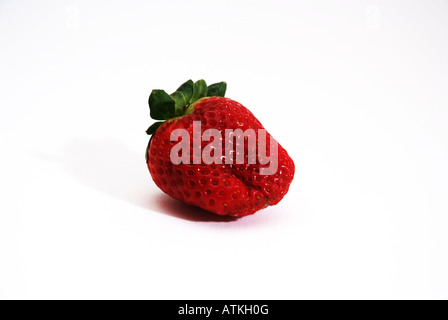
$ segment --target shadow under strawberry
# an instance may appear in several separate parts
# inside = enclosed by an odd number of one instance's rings
[[[157,205],[161,212],[168,215],[190,221],[199,222],[230,222],[235,221],[240,219],[237,217],[228,216],[212,214],[209,212],[195,206],[186,204],[167,195],[163,193],[159,193],[158,195],[154,197],[155,199],[154,203]]]
[[[70,141],[58,156],[50,156],[41,155],[41,157],[54,161],[61,162],[65,170],[87,186],[106,194],[112,197],[149,210],[187,221],[208,222],[229,222],[237,219],[229,216],[219,216],[196,207],[185,204],[169,197],[154,188],[154,192],[148,192],[148,188],[151,184],[150,179],[146,173],[147,168],[141,160],[141,154],[132,151],[123,143],[114,139],[91,140],[80,139]]]

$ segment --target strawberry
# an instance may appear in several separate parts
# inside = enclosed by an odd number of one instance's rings
[[[241,104],[224,96],[226,89],[226,82],[221,82],[207,86],[203,79],[196,82],[190,80],[182,84],[171,96],[162,90],[153,90],[149,98],[150,114],[153,119],[162,120],[149,127],[147,134],[152,135],[146,153],[147,166],[156,185],[167,194],[176,199],[220,215],[227,215],[239,217],[249,215],[268,206],[277,204],[286,194],[293,179],[295,167],[287,152],[271,137],[253,114]],[[236,128],[249,135],[239,140]],[[274,159],[269,163],[265,160],[269,153],[269,159]],[[235,136],[231,136],[234,129]]]

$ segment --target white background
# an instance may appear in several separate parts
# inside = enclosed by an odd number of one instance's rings
[[[0,0],[0,298],[276,299],[353,298],[448,298],[448,94],[448,2],[442,1],[25,1]],[[148,139],[145,132],[150,123],[147,99],[151,89],[161,88],[172,91],[189,78],[228,82],[227,96],[247,106],[288,151],[296,163],[296,174],[289,193],[280,204],[236,221],[226,221],[173,200],[159,191],[150,178],[143,156]]]

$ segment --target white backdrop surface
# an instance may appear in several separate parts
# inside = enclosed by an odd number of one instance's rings
[[[448,59],[448,1],[74,1],[0,1],[0,11],[0,298],[63,299],[351,299],[379,299],[448,298]],[[150,123],[147,101],[151,88],[173,90],[186,79],[228,82],[227,96],[247,106],[288,151],[296,164],[296,174],[289,193],[280,204],[236,221],[222,221],[197,209],[182,205],[162,193],[151,180],[143,157],[148,138],[144,132]]]

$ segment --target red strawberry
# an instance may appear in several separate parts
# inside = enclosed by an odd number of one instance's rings
[[[295,166],[285,149],[278,145],[277,153],[270,154],[270,149],[274,146],[269,143],[272,137],[266,132],[266,155],[277,156],[278,169],[267,174],[263,170],[273,164],[261,161],[259,148],[264,145],[261,139],[264,128],[251,112],[238,102],[225,98],[226,84],[222,82],[207,86],[204,80],[200,80],[195,83],[189,80],[170,96],[162,90],[153,90],[149,98],[150,114],[153,119],[166,121],[153,124],[146,132],[152,136],[146,152],[148,168],[155,183],[163,191],[174,198],[191,205],[197,206],[220,215],[243,216],[252,214],[261,209],[278,203],[287,192],[294,175]],[[239,141],[225,135],[226,129],[240,129],[244,132],[248,129],[253,129],[256,141],[246,137]],[[171,136],[182,129],[185,134],[183,138],[190,141],[187,149],[180,150],[179,135]],[[223,135],[204,140],[204,133],[208,129],[217,129]],[[217,161],[211,162],[200,155],[206,151]],[[225,146],[229,140],[235,141],[235,146],[230,145],[229,149],[234,153],[226,153]],[[193,140],[198,137],[203,137],[200,141],[195,145]],[[175,158],[184,160],[180,163],[171,160]],[[244,149],[243,157],[236,161]],[[258,157],[250,159],[255,153]],[[250,146],[249,141],[256,142]],[[217,163],[221,159],[221,164]]]

